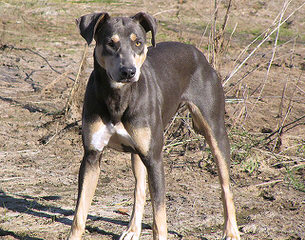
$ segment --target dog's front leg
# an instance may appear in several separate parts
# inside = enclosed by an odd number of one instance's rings
[[[85,153],[81,165],[79,172],[79,178],[78,195],[76,208],[74,217],[73,222],[70,233],[68,237],[69,240],[77,240],[81,239],[81,237],[85,230],[85,225],[88,213],[89,208],[96,188],[99,176],[100,170],[100,162],[99,164],[101,153],[96,151],[90,151]]]
[[[113,125],[109,124],[105,125],[100,119],[93,121],[86,121],[86,118],[83,122],[83,142],[85,150],[84,156],[81,164],[79,172],[78,187],[78,195],[76,208],[74,217],[70,233],[69,232],[68,240],[77,240],[81,239],[81,237],[85,230],[85,225],[90,205],[95,192],[99,176],[100,170],[100,164],[102,152],[104,148],[108,143],[113,133]]]
[[[138,240],[140,236],[141,230],[141,225],[144,208],[146,197],[146,174],[147,176],[146,168],[139,156],[135,154],[132,154],[132,168],[134,175],[135,179],[134,202],[133,210],[129,224],[127,230],[123,232],[120,238],[120,240]]]
[[[161,155],[159,159],[151,159],[149,164],[147,165],[148,177],[149,186],[150,192],[153,211],[153,240],[167,240],[167,227],[166,214],[165,191],[165,184],[164,169]]]

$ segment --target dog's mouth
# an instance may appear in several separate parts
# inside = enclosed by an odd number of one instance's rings
[[[117,83],[126,84],[133,83],[138,81],[138,78],[137,73],[134,77],[130,78],[119,78],[117,79],[113,77],[112,76],[111,74],[107,72],[108,77],[110,78],[112,82]]]
[[[115,88],[124,86],[125,85],[131,84],[137,82],[139,79],[139,75],[141,74],[137,73],[131,78],[124,78],[116,77],[112,76],[111,72],[106,71],[107,76],[108,75],[110,82],[111,86]]]
[[[120,79],[116,82],[123,83],[132,83],[136,82],[136,78],[134,76],[133,78],[127,79]]]

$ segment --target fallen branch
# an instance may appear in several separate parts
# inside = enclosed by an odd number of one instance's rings
[[[0,46],[0,49],[4,49],[7,48],[13,50],[13,49],[15,50],[24,51],[28,51],[42,58],[47,64],[50,68],[52,70],[56,73],[60,75],[64,74],[54,68],[45,57],[40,54],[40,53],[33,50],[29,48],[19,48],[12,45],[7,45],[5,44]],[[76,81],[72,78],[70,77],[66,77],[69,79],[73,81]]]

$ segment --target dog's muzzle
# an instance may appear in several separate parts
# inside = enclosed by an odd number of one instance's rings
[[[136,68],[132,66],[133,67],[126,67],[124,66],[120,68],[120,73],[119,78],[120,76],[119,82],[126,83],[133,82],[137,79],[135,79],[136,73]]]

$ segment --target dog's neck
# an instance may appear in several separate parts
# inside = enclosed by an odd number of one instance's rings
[[[132,88],[131,84],[127,84],[119,88],[115,88],[111,86],[109,77],[104,68],[99,65],[95,58],[94,61],[94,65],[95,83],[94,83],[96,94],[98,100],[104,103],[108,109],[110,120],[113,124],[115,124],[121,121],[126,110],[127,110],[131,97]]]

